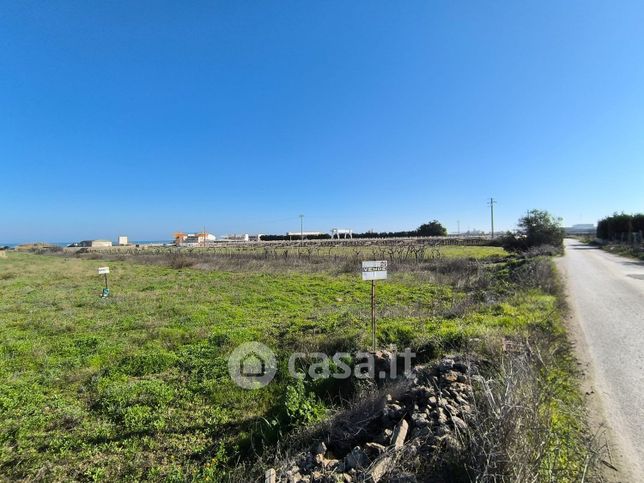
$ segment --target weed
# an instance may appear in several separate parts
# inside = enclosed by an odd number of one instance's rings
[[[284,400],[284,409],[290,425],[295,426],[305,425],[317,422],[323,418],[325,411],[325,407],[317,398],[313,392],[307,391],[303,378],[296,378],[292,384],[287,385]]]

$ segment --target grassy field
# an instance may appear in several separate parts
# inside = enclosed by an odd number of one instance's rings
[[[384,246],[376,245],[372,246],[366,245],[338,245],[320,246],[315,244],[298,246],[297,242],[291,242],[289,246],[273,246],[259,247],[254,245],[248,246],[241,245],[237,246],[215,247],[202,248],[198,247],[186,249],[187,251],[199,253],[208,253],[218,255],[251,254],[258,255],[269,254],[273,256],[282,256],[286,253],[296,256],[310,256],[346,258],[351,257],[370,258],[416,258],[417,253],[419,259],[429,259],[437,257],[458,258],[469,258],[482,259],[508,256],[507,252],[501,247],[489,246],[470,246],[448,245],[442,246],[420,245],[402,245]]]
[[[80,480],[123,479],[216,480],[252,451],[258,451],[297,424],[285,401],[286,388],[293,383],[282,370],[289,352],[296,349],[325,351],[367,349],[369,342],[369,285],[359,279],[359,274],[325,270],[308,272],[304,269],[211,270],[109,260],[111,297],[99,299],[102,281],[95,271],[104,261],[69,257],[11,253],[0,261],[0,473],[11,479]],[[520,333],[534,327],[551,327],[558,299],[497,247],[446,247],[444,264],[410,270],[399,267],[378,289],[379,316],[378,335],[381,346],[413,347],[426,357]],[[246,391],[233,384],[227,373],[227,356],[239,343],[254,339],[276,350],[281,367],[275,381],[259,391]],[[340,389],[321,382],[308,387],[315,395],[300,394],[316,408],[317,415],[334,406]]]

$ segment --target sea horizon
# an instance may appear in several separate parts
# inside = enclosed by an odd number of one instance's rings
[[[39,243],[45,243],[50,245],[54,245],[63,247],[67,247],[73,243],[79,243],[71,241],[65,242],[56,242],[36,241],[31,242],[9,243],[0,242],[0,247],[5,247],[14,248],[23,245]],[[130,245],[143,244],[169,244],[174,243],[170,240],[140,240],[134,241],[134,240],[129,242]],[[113,241],[114,246],[117,246],[117,242]]]

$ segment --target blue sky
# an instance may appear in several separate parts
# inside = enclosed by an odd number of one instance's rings
[[[206,228],[217,234],[236,232],[278,233],[299,228],[298,214],[305,214],[305,230],[327,230],[334,226],[382,230],[409,229],[435,217],[451,230],[489,227],[488,196],[496,197],[496,227],[508,230],[528,208],[546,208],[568,223],[591,222],[614,211],[644,210],[644,2],[638,1],[339,1],[83,1],[3,2],[0,13],[0,242],[61,241],[127,235],[132,239],[168,239],[173,231]]]

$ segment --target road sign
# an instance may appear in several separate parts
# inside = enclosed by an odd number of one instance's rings
[[[362,261],[362,280],[369,281],[378,280],[382,280],[387,279],[387,261]]]
[[[104,275],[104,280],[105,286],[102,291],[101,296],[103,298],[109,297],[108,276],[109,272],[110,274],[109,267],[99,267],[98,270],[98,274],[100,275]]]
[[[376,280],[383,280],[387,279],[387,261],[383,260],[379,261],[362,261],[362,280],[367,281],[371,281],[371,318],[372,340],[372,348],[375,354],[377,345],[376,338],[376,316],[375,312],[376,300]]]

